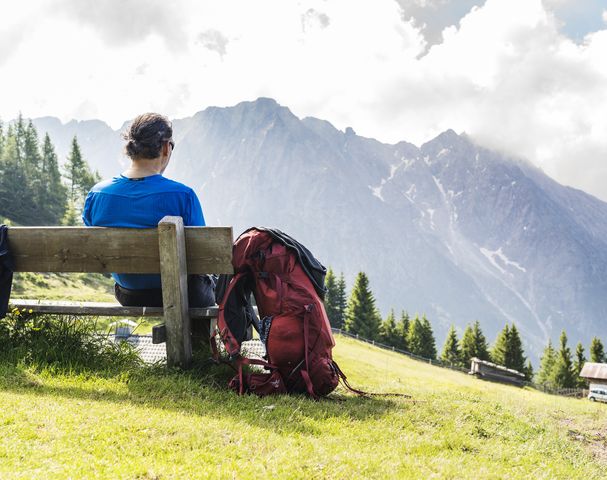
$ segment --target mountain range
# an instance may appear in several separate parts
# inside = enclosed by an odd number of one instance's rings
[[[467,135],[448,130],[419,147],[409,143],[387,144],[357,135],[350,127],[342,132],[326,121],[310,117],[301,119],[272,99],[262,98],[227,108],[209,107],[193,116],[173,121],[176,150],[165,175],[192,186],[199,195],[208,225],[232,225],[236,234],[253,225],[279,228],[301,241],[326,265],[344,274],[350,286],[358,270],[366,272],[384,317],[390,307],[426,314],[433,324],[439,344],[451,323],[462,331],[466,324],[478,319],[490,341],[507,322],[514,322],[522,333],[528,355],[536,361],[549,337],[555,342],[564,328],[571,342],[582,341],[586,346],[594,335],[603,335],[607,328],[607,204],[579,190],[560,185],[529,162],[484,148]],[[86,160],[105,177],[119,173],[128,163],[122,152],[120,132],[97,120],[63,123],[53,117],[33,119],[40,133],[49,132],[61,158],[66,157],[72,137],[76,134]]]

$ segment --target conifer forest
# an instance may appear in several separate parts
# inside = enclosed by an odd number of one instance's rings
[[[101,179],[97,172],[92,172],[83,156],[76,137],[73,138],[69,155],[62,166],[49,135],[45,134],[42,139],[30,120],[26,122],[21,116],[15,122],[7,125],[0,123],[0,219],[5,223],[24,225],[76,225],[81,223],[80,216],[85,197],[92,186]]]

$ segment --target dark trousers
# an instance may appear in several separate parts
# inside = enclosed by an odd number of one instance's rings
[[[193,308],[200,308],[215,305],[215,293],[216,277],[211,275],[188,275],[188,292],[189,306]],[[163,307],[162,291],[160,288],[156,289],[146,289],[134,290],[125,288],[115,283],[115,296],[119,303],[124,306],[142,306]]]
[[[217,276],[212,275],[188,275],[188,294],[189,306],[192,308],[201,308],[215,305],[215,289]],[[119,303],[124,306],[142,306],[163,307],[162,289],[151,289],[135,290],[127,289],[115,283],[115,296]],[[208,348],[209,330],[209,319],[196,319],[191,323],[192,339],[193,348]]]

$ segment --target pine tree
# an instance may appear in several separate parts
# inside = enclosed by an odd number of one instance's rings
[[[18,118],[15,123],[13,132],[15,140],[16,165],[23,170],[23,164],[24,158],[26,130],[25,122],[21,113],[20,112]]]
[[[409,315],[404,311],[402,311],[400,319],[397,325],[397,331],[396,340],[394,346],[399,349],[406,351],[410,350],[409,349],[407,340],[410,323]]]
[[[573,367],[574,376],[576,381],[576,386],[580,388],[586,388],[586,380],[580,377],[581,371],[586,361],[585,353],[584,348],[581,342],[579,342],[576,347],[575,356]]]
[[[537,375],[537,383],[544,386],[553,387],[554,385],[553,380],[554,376],[553,373],[556,361],[556,353],[552,345],[551,340],[549,340],[540,360],[540,368]]]
[[[423,346],[421,355],[426,358],[435,359],[437,354],[436,348],[436,344],[431,324],[424,314],[421,321],[422,327],[422,344]]]
[[[470,365],[471,359],[478,356],[477,355],[474,338],[473,328],[469,323],[465,329],[460,342],[460,353],[462,361],[465,366]]]
[[[498,333],[498,335],[490,352],[491,359],[495,363],[502,366],[507,367],[507,358],[509,354],[510,332],[510,328],[507,323],[504,328]]]
[[[23,166],[27,181],[27,186],[30,192],[32,201],[36,208],[36,224],[48,224],[48,206],[45,200],[44,191],[47,186],[47,180],[44,176],[42,165],[42,160],[37,132],[30,119],[24,131],[24,151]]]
[[[67,207],[67,190],[62,181],[58,163],[58,159],[48,133],[44,137],[42,150],[41,165],[42,177],[45,183],[41,186],[40,201],[40,205],[44,207],[47,217],[45,224],[56,225],[60,224],[65,214]]]
[[[4,135],[4,126],[2,121],[0,119],[0,157],[1,159],[4,147],[5,140]]]
[[[553,371],[553,376],[554,384],[560,388],[573,388],[576,384],[576,380],[574,375],[572,359],[570,348],[567,345],[567,337],[565,331],[563,330],[560,337],[560,349],[556,356],[556,360]]]
[[[65,165],[65,171],[64,176],[68,182],[68,188],[69,202],[74,206],[78,197],[79,187],[81,179],[85,174],[85,167],[81,152],[76,138],[74,135],[72,142],[71,150],[67,158],[67,162]]]
[[[407,340],[408,348],[410,352],[416,355],[422,356],[423,352],[423,327],[418,315],[416,315],[414,319],[409,322],[409,327],[407,336]]]
[[[6,139],[3,139],[3,145],[2,154],[0,157],[0,217],[12,219],[12,207],[13,199],[9,177],[14,169],[15,149],[16,149],[14,137],[7,133]]]
[[[445,342],[443,348],[441,355],[441,360],[445,363],[458,366],[462,364],[461,357],[461,353],[458,345],[458,341],[456,332],[455,328],[452,324],[450,328]]]
[[[524,374],[526,361],[519,333],[515,325],[510,326],[506,324],[503,330],[499,333],[491,352],[491,357],[492,361],[498,364],[518,371]]]
[[[508,367],[525,374],[527,359],[524,353],[524,351],[521,338],[516,325],[512,324],[510,331],[510,338],[508,362]]]
[[[339,313],[337,303],[337,284],[335,276],[331,268],[329,268],[325,278],[325,286],[327,290],[324,303],[325,309],[330,322],[331,326],[335,328],[339,328]]]
[[[528,382],[532,382],[533,380],[534,374],[534,370],[532,364],[530,360],[527,360],[527,363],[522,373],[526,374],[525,375],[525,377]]]
[[[342,272],[338,281],[337,282],[337,295],[335,304],[337,309],[337,325],[340,325],[336,328],[344,328],[345,324],[345,316],[347,304],[346,281],[343,272]]]
[[[590,362],[595,363],[607,363],[607,359],[605,354],[604,347],[600,339],[596,337],[593,337],[590,348]]]
[[[30,120],[26,127],[24,127],[23,134],[23,165],[24,171],[33,188],[32,190],[37,191],[40,187],[43,180],[41,177],[41,160],[40,149],[37,131]]]
[[[44,145],[41,151],[37,132],[31,120],[27,124],[21,116],[14,124],[10,125],[6,137],[0,134],[2,146],[2,153],[0,157],[0,209],[7,218],[11,218],[17,223],[25,225],[41,225],[58,224],[63,216],[66,206],[65,188],[62,183],[57,160],[50,138],[46,135]]]
[[[76,137],[73,137],[71,148],[65,167],[65,177],[68,182],[68,200],[75,210],[79,212],[81,211],[86,196],[88,192],[101,178],[97,172],[93,173],[84,159],[82,155],[81,150]]]
[[[480,323],[478,320],[474,323],[473,330],[473,336],[477,358],[484,360],[490,360],[490,356],[487,341],[480,327]]]
[[[23,168],[24,163],[23,158],[23,151],[18,144],[23,140],[18,138],[16,132],[17,130],[9,127],[3,150],[2,156],[0,159],[0,217],[4,217],[24,225],[33,225],[38,224],[39,210],[36,206],[33,193]]]
[[[398,332],[395,317],[394,311],[392,308],[385,320],[381,323],[379,331],[379,341],[387,345],[396,347]]]
[[[4,125],[0,120],[0,220],[2,216],[2,212],[7,208],[5,207],[3,208],[2,204],[3,196],[2,192],[5,187],[4,185],[3,178],[5,170],[4,159],[4,153],[6,141],[6,137],[4,135]]]
[[[484,360],[489,360],[490,358],[486,339],[480,327],[480,321],[475,321],[473,325],[468,325],[465,330],[460,343],[460,348],[462,361],[466,366],[470,364],[472,358],[475,357]]]
[[[363,272],[358,273],[353,289],[348,302],[345,318],[345,327],[346,331],[359,335],[367,339],[374,340],[378,337],[381,318],[375,304],[375,299],[369,287],[369,281],[367,275]]]

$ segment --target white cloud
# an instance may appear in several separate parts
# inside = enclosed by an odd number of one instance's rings
[[[202,44],[206,48],[212,51],[216,51],[222,59],[227,52],[227,47],[229,40],[220,32],[216,30],[210,29],[200,33],[198,39]]]
[[[151,35],[156,35],[162,38],[172,50],[178,51],[186,38],[186,33],[182,30],[183,18],[185,4],[180,0],[169,2],[162,0],[134,0],[82,2],[81,0],[52,0],[49,5],[48,13],[53,12],[57,15],[66,17],[96,30],[107,44],[118,46],[142,40]]]
[[[210,105],[230,105],[261,96],[273,97],[301,116],[311,115],[329,120],[341,129],[351,124],[358,133],[387,141],[424,142],[447,128],[464,131],[490,146],[528,157],[562,182],[577,186],[607,199],[607,169],[601,165],[607,155],[606,121],[607,97],[607,29],[589,35],[578,45],[559,33],[559,22],[540,0],[488,0],[440,33],[439,43],[428,48],[422,27],[393,0],[366,2],[303,0],[298,2],[233,0],[218,2],[183,0],[165,9],[166,2],[110,1],[94,8],[74,0],[38,0],[38,9],[14,3],[7,17],[12,19],[0,35],[0,45],[11,37],[11,49],[0,48],[0,114],[5,119],[14,117],[20,109],[27,116],[54,115],[64,119],[98,117],[117,127],[141,111],[157,110],[174,117],[188,116]],[[26,35],[16,35],[23,21],[35,17]],[[448,0],[433,0],[425,8],[439,9]],[[422,0],[401,0],[401,5],[418,3]]]
[[[312,8],[310,8],[301,16],[302,26],[302,30],[305,32],[317,28],[323,29],[327,27],[330,23],[330,18],[326,14],[319,12]]]
[[[17,6],[14,10],[3,7],[3,11],[2,28],[0,28],[0,68],[11,57],[17,52],[21,44],[27,37],[29,26],[38,22],[41,14],[31,2],[23,2]]]

